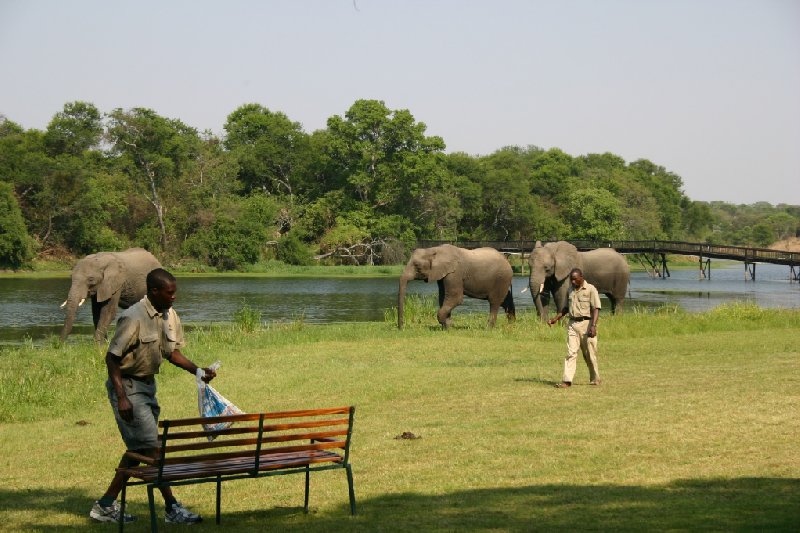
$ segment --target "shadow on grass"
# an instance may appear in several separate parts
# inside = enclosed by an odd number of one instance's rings
[[[408,493],[391,494],[358,500],[358,516],[350,517],[345,497],[340,507],[322,512],[314,511],[313,486],[311,514],[302,513],[302,493],[298,494],[298,508],[270,507],[269,483],[263,480],[239,481],[264,494],[263,509],[226,513],[224,497],[221,529],[214,524],[213,516],[206,516],[206,522],[193,527],[192,531],[210,530],[261,531],[267,529],[281,531],[465,531],[484,530],[521,531],[562,529],[569,530],[699,530],[739,531],[746,530],[795,531],[800,530],[800,479],[766,478],[738,478],[734,479],[682,480],[658,486],[574,485],[549,485],[509,488],[465,490],[443,495]],[[2,511],[14,513],[4,525],[30,531],[57,531],[114,530],[111,524],[92,524],[87,515],[93,499],[83,491],[55,491],[40,489],[14,491],[0,488]],[[149,525],[145,506],[139,503],[131,509],[140,515],[137,522],[126,527],[126,531],[147,531]],[[213,507],[213,489],[209,489],[204,508]],[[160,516],[159,527],[166,530],[183,530],[177,527],[166,528]],[[200,507],[201,501],[187,502],[190,507]]]

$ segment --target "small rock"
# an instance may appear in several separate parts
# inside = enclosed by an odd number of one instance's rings
[[[423,438],[407,431],[395,437],[393,437],[397,440],[413,440]]]

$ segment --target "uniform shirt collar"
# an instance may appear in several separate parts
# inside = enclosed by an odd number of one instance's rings
[[[143,299],[145,307],[147,313],[150,318],[154,318],[157,316],[162,316],[162,313],[155,309],[155,308],[152,304],[146,295]]]

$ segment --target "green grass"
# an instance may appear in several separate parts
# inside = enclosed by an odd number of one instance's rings
[[[357,406],[352,456],[359,515],[348,516],[346,483],[342,472],[321,473],[312,478],[311,514],[302,514],[302,476],[231,482],[223,487],[223,528],[238,531],[344,531],[713,530],[718,531],[797,530],[800,526],[800,393],[799,312],[734,305],[695,315],[672,309],[602,317],[599,327],[602,387],[589,387],[586,367],[581,361],[573,388],[563,391],[551,387],[560,377],[566,339],[563,327],[548,328],[526,313],[510,326],[501,313],[495,330],[485,329],[486,316],[455,314],[452,329],[441,332],[432,313],[425,319],[424,302],[416,319],[399,332],[389,316],[386,323],[310,325],[301,320],[265,325],[201,328],[191,331],[185,353],[200,364],[223,361],[214,387],[247,412],[353,404]],[[90,528],[87,514],[92,501],[101,495],[122,450],[105,398],[103,352],[89,343],[60,344],[55,340],[38,347],[30,343],[0,351],[0,443],[3,465],[0,518],[4,531],[83,531]],[[159,380],[162,418],[194,416],[197,409],[193,377],[166,364]],[[191,531],[221,531],[213,522],[213,484],[175,489],[182,501],[208,518]],[[126,531],[147,531],[145,490],[130,489],[131,511],[141,519]],[[414,440],[394,439],[407,430],[422,438]]]
[[[399,277],[405,265],[387,265],[383,266],[325,265],[297,266],[289,265],[277,260],[269,260],[246,266],[241,271],[233,271],[217,272],[215,268],[197,263],[188,262],[174,265],[165,265],[170,271],[183,277],[211,275],[215,276],[238,277],[246,276],[287,277]],[[30,268],[16,271],[0,270],[0,276],[11,278],[35,278],[61,276],[69,277],[75,261],[34,260]]]

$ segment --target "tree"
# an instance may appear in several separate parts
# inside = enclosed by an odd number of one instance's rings
[[[620,216],[620,208],[617,200],[608,190],[588,187],[574,191],[569,195],[565,214],[567,223],[570,227],[568,237],[574,239],[608,240],[625,238]]]
[[[80,101],[65,104],[62,112],[57,113],[49,123],[44,139],[48,152],[52,155],[67,154],[78,156],[90,149],[99,145],[103,132],[102,116],[93,104]]]
[[[0,181],[0,266],[18,269],[33,258],[33,243],[27,231],[21,210],[14,194],[14,190],[11,184]]]
[[[245,104],[229,115],[224,127],[227,133],[224,146],[233,153],[239,165],[239,180],[243,183],[247,193],[258,191],[288,196],[293,203],[295,194],[303,193],[310,156],[310,142],[307,134],[303,132],[300,123],[291,121],[284,113],[272,111],[258,104]]]
[[[408,110],[390,111],[382,101],[370,100],[357,100],[343,117],[337,115],[328,119],[329,136],[326,149],[332,173],[340,178],[332,180],[341,186],[349,196],[382,213],[396,213],[405,215],[415,207],[407,203],[414,195],[415,185],[427,178],[431,168],[428,157],[444,150],[444,141],[438,136],[425,137],[426,124],[416,121]]]
[[[163,118],[150,109],[135,108],[129,111],[115,109],[109,116],[108,139],[111,144],[112,154],[117,156],[120,168],[130,178],[138,193],[145,197],[154,210],[159,230],[161,250],[167,251],[166,203],[162,192],[178,179],[184,169],[194,158],[199,148],[200,140],[195,129],[189,127],[178,120]]]
[[[233,270],[258,261],[267,243],[272,237],[280,206],[276,200],[263,194],[256,193],[242,200],[235,200],[210,214],[209,219],[204,221],[204,226],[187,238],[183,245],[184,252],[222,270]]]
[[[663,167],[654,164],[647,160],[641,159],[630,164],[629,168],[632,173],[632,177],[648,189],[657,203],[660,213],[661,227],[666,238],[675,238],[681,226],[682,204],[684,196],[682,189],[682,179],[674,173],[669,172]]]

